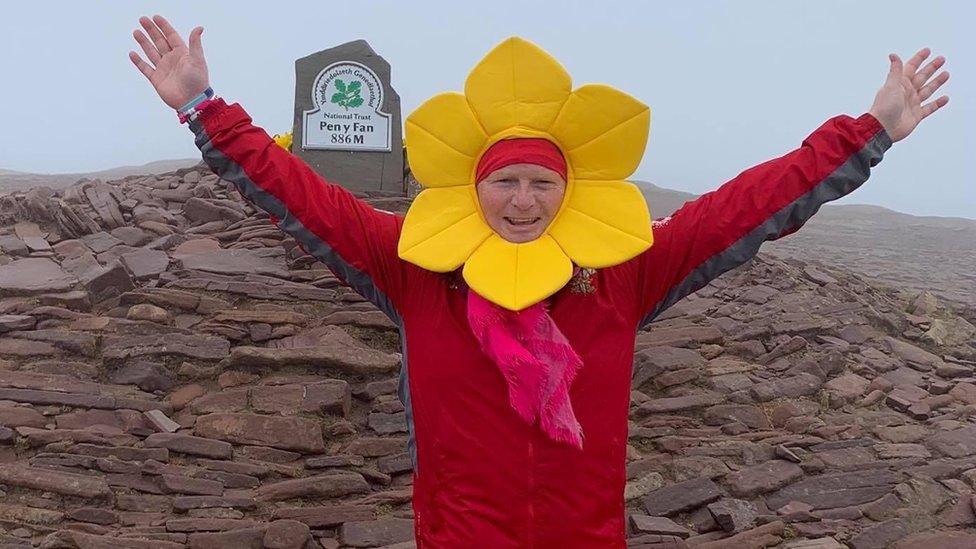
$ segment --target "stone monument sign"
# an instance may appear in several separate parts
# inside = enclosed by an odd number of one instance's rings
[[[390,84],[391,68],[388,62],[377,54],[364,40],[358,40],[309,55],[296,61],[296,93],[292,151],[326,179],[356,191],[381,191],[401,195],[405,194],[402,128],[399,96]]]

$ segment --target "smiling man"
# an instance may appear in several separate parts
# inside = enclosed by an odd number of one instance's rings
[[[605,85],[592,84],[573,89],[569,74],[549,55],[529,42],[513,37],[493,49],[469,74],[464,93],[443,93],[422,104],[405,122],[411,168],[424,188],[404,218],[375,210],[338,185],[327,182],[256,127],[240,105],[228,105],[211,92],[198,27],[190,33],[189,47],[164,18],[142,18],[135,36],[147,59],[131,51],[130,58],[182,121],[188,121],[207,164],[251,201],[280,220],[278,226],[390,317],[399,328],[404,347],[400,397],[407,411],[414,470],[413,507],[418,548],[625,548],[624,492],[634,334],[669,306],[755,255],[762,243],[795,232],[824,203],[850,193],[864,182],[887,149],[948,101],[945,96],[926,102],[948,78],[941,56],[922,66],[930,52],[921,50],[904,65],[892,54],[889,73],[868,113],[834,116],[808,136],[799,148],[750,169],[653,225],[641,193],[627,181],[645,153],[651,110],[637,99]]]
[[[475,177],[479,204],[489,226],[504,239],[516,243],[530,242],[540,237],[556,216],[562,203],[566,188],[566,163],[558,148],[548,140],[523,138],[498,141],[481,157]]]

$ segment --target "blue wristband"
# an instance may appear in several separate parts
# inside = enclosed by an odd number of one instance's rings
[[[182,107],[178,109],[178,113],[183,114],[195,107],[204,101],[214,96],[214,92],[212,88],[213,87],[209,87],[192,99]]]

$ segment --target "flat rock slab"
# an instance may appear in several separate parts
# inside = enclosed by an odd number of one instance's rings
[[[0,317],[0,333],[2,333],[14,330],[28,330],[34,327],[37,321],[35,317],[24,315],[1,314]]]
[[[16,389],[0,388],[0,400],[8,400],[12,401],[46,405],[51,404],[88,408],[111,409],[131,409],[141,411],[157,409],[167,412],[171,409],[169,405],[150,400],[120,397],[69,393],[24,389]]]
[[[959,382],[948,393],[950,396],[964,404],[972,405],[976,405],[976,384],[965,382]]]
[[[180,334],[176,333],[171,333],[164,336],[108,336],[103,342],[103,357],[112,360],[120,360],[143,356],[164,356],[171,355],[202,359],[221,359],[226,357],[230,350],[230,345],[227,339],[214,336]]]
[[[345,545],[355,547],[373,547],[384,546],[412,540],[414,535],[413,521],[406,519],[394,518],[390,517],[372,521],[351,522],[343,524],[339,535]]]
[[[900,358],[914,368],[919,370],[926,371],[932,370],[944,362],[937,356],[914,345],[889,336],[885,336],[884,341],[889,350],[896,356]]]
[[[631,515],[630,519],[635,533],[644,534],[655,534],[676,536],[682,538],[689,538],[692,532],[686,528],[665,517],[638,515]]]
[[[387,353],[370,348],[346,333],[340,328],[331,325],[329,332],[320,338],[317,345],[313,347],[283,348],[269,348],[245,346],[234,347],[225,361],[226,368],[262,367],[272,369],[295,365],[302,365],[332,368],[346,373],[359,374],[374,374],[395,372],[400,363],[399,355]]]
[[[35,468],[18,465],[0,467],[0,484],[5,484],[61,494],[86,498],[109,498],[112,492],[104,479],[97,477],[62,472],[46,469]]]
[[[200,295],[192,292],[168,288],[140,288],[140,289],[127,292],[120,296],[121,303],[126,305],[145,303],[150,303],[165,308],[174,308],[202,314],[207,314],[230,307],[229,302],[206,295]]]
[[[88,357],[96,357],[98,345],[98,338],[91,334],[63,329],[34,329],[36,330],[13,331],[7,334],[11,337],[38,342],[44,342],[62,350]]]
[[[928,445],[934,449],[950,457],[957,458],[966,457],[976,454],[976,426],[970,426],[954,430],[939,433],[931,437],[928,441]]]
[[[750,390],[754,398],[762,402],[766,402],[783,397],[795,398],[815,394],[824,382],[815,375],[804,373],[797,375],[756,384]]]
[[[742,497],[750,497],[780,489],[803,476],[803,470],[796,464],[781,460],[772,460],[731,473],[726,479],[733,494]]]
[[[665,413],[689,410],[711,406],[724,401],[725,397],[720,393],[707,393],[691,394],[682,396],[656,399],[650,400],[641,404],[637,412],[639,416],[658,413]]]
[[[849,401],[864,394],[871,382],[863,377],[854,373],[850,373],[832,379],[825,384],[825,388],[829,391]]]
[[[123,254],[120,259],[136,280],[146,279],[155,277],[166,270],[169,264],[170,259],[166,252],[161,250],[153,250],[143,248],[135,251]]]
[[[694,343],[700,344],[705,343],[716,343],[722,340],[724,335],[718,328],[710,326],[692,326],[687,327],[660,329],[651,329],[638,335],[636,342],[636,348],[641,349],[649,347],[667,346],[680,347],[687,346]]]
[[[224,486],[222,482],[198,478],[192,478],[180,475],[174,475],[164,474],[159,476],[159,484],[165,493],[184,494],[206,496],[221,496],[224,490]]]
[[[308,384],[293,384],[260,386],[252,388],[250,392],[250,403],[253,409],[258,412],[292,414],[297,411],[309,413],[328,413],[345,417],[348,413],[351,403],[351,393],[349,385],[346,381],[334,379]]]
[[[711,407],[705,410],[703,418],[706,425],[723,425],[729,423],[736,422],[741,423],[753,429],[768,429],[772,427],[765,413],[759,407],[750,405],[730,404],[720,404]]]
[[[891,546],[891,549],[971,549],[976,547],[976,534],[972,533],[962,532],[940,531],[942,532],[927,532],[916,534],[902,539]]]
[[[295,417],[278,417],[241,413],[214,413],[199,417],[195,425],[195,432],[202,437],[223,440],[239,444],[250,444],[268,446],[282,449],[313,453],[324,453],[324,444],[320,422],[315,420]]]
[[[25,295],[32,295],[40,293],[61,292],[69,290],[80,282],[77,278],[64,270],[55,262],[46,258],[24,258],[0,266],[0,296]]]
[[[279,248],[272,248],[250,249],[237,248],[212,250],[198,254],[178,256],[178,261],[182,263],[182,268],[224,274],[260,274],[275,277],[288,278],[288,269],[283,250]]]
[[[885,470],[865,470],[843,473],[833,473],[809,477],[784,488],[766,497],[767,503],[771,509],[779,509],[793,500],[809,504],[815,509],[830,509],[855,505],[871,502],[891,492],[899,481],[899,473]]]
[[[146,447],[162,447],[176,452],[220,459],[228,459],[232,456],[233,446],[227,442],[183,434],[169,433],[155,433],[146,438],[144,443]]]
[[[359,473],[348,471],[334,471],[326,474],[310,477],[286,480],[271,484],[266,484],[254,490],[254,498],[260,501],[270,502],[287,500],[306,497],[315,498],[338,498],[352,494],[365,493],[369,491],[369,487],[364,477]]]
[[[308,322],[309,318],[307,315],[291,311],[265,310],[241,310],[230,309],[218,311],[213,319],[218,322],[233,322],[246,323],[255,322],[275,325],[280,324],[293,324],[302,325]]]
[[[228,221],[233,222],[242,220],[246,216],[237,208],[226,204],[222,204],[216,201],[208,200],[197,197],[190,197],[185,201],[182,213],[187,219],[195,223],[205,223],[217,221]]]
[[[166,530],[169,532],[195,532],[218,531],[228,531],[259,527],[260,523],[254,520],[244,519],[208,518],[172,518],[166,521]]]
[[[693,509],[716,500],[723,495],[721,489],[709,478],[700,478],[683,482],[672,484],[651,492],[644,498],[644,508],[650,516],[670,516],[684,511]]]
[[[60,512],[17,505],[11,505],[0,503],[0,516],[6,521],[14,521],[28,523],[34,525],[52,526],[58,524],[64,520],[64,514]],[[8,546],[0,546],[1,547],[10,547]]]
[[[366,457],[381,457],[402,452],[407,448],[407,441],[406,437],[375,437],[361,436],[348,444],[345,448],[345,453]]]
[[[91,549],[184,549],[186,544],[154,539],[123,538],[116,535],[95,535],[72,530],[60,530],[45,538],[43,547],[65,547]]]
[[[273,515],[274,519],[288,519],[300,521],[313,528],[329,528],[342,525],[347,522],[356,522],[371,521],[376,518],[377,510],[373,505],[336,504],[335,505],[306,507],[289,507],[276,509]]]
[[[48,421],[42,414],[33,408],[28,406],[6,405],[0,404],[0,425],[12,428],[26,426],[40,429],[44,428]]]
[[[118,245],[124,244],[123,241],[113,236],[109,232],[101,231],[96,233],[80,237],[80,239],[93,253],[98,254],[106,251]]]
[[[11,256],[26,256],[29,252],[27,245],[22,239],[14,235],[0,235],[0,250]]]
[[[906,537],[909,533],[909,522],[905,519],[893,519],[866,528],[850,539],[850,544],[853,549],[884,549],[890,546],[894,542]]]
[[[177,497],[172,500],[172,508],[179,512],[185,512],[192,509],[229,508],[248,510],[256,508],[258,502],[251,498],[198,495],[196,496],[185,496]]]

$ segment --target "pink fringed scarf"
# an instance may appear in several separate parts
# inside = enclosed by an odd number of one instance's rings
[[[538,303],[518,312],[509,311],[490,302],[469,289],[467,301],[467,313],[469,324],[484,353],[496,363],[507,382],[510,406],[529,424],[538,423],[551,439],[567,443],[582,449],[582,429],[574,413],[568,391],[583,362],[549,315],[544,303]]]

